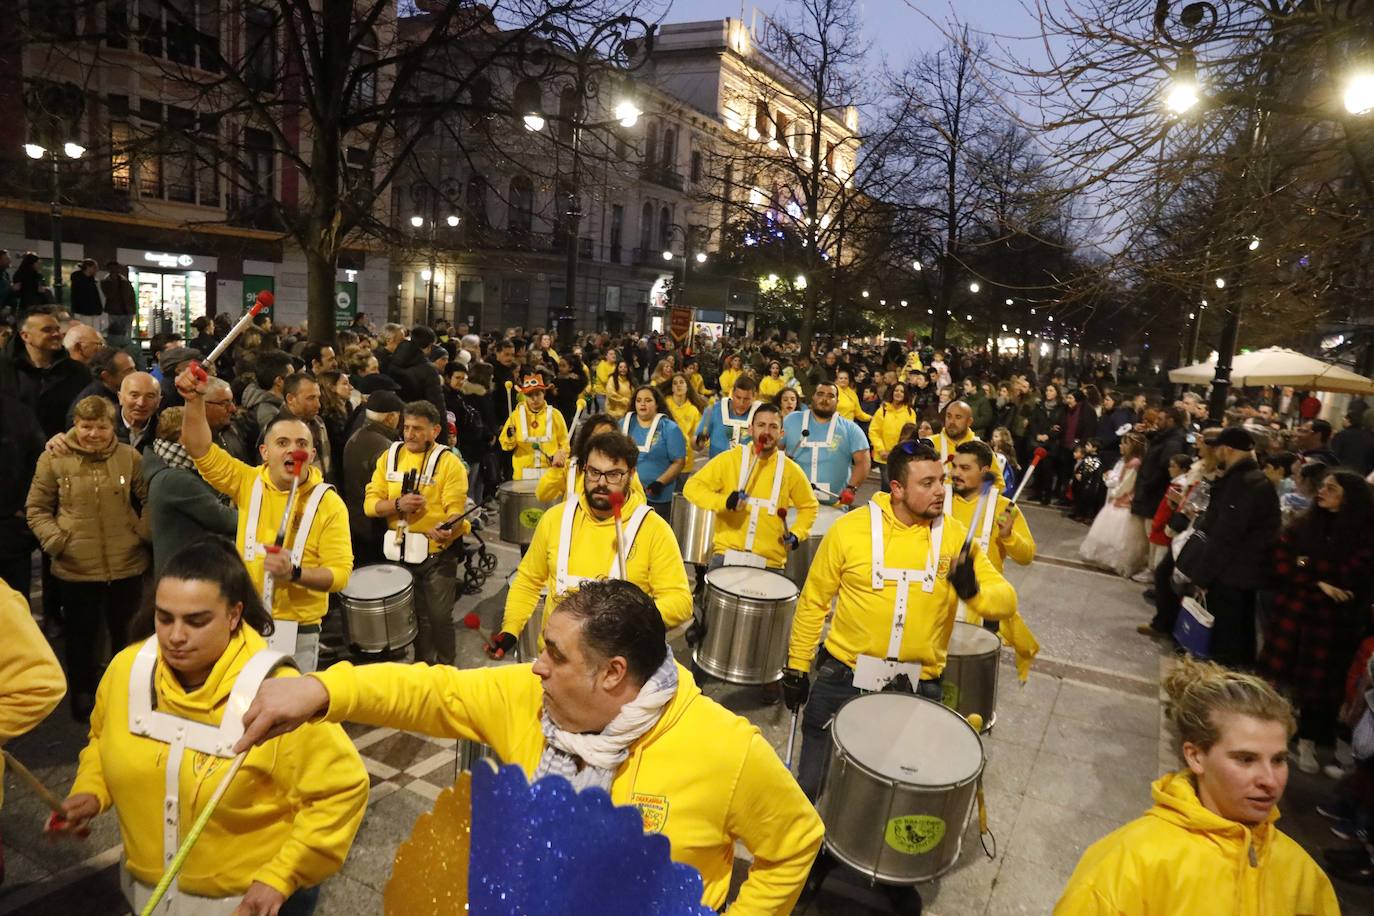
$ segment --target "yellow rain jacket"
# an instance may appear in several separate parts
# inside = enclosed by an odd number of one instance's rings
[[[614,373],[616,369],[616,363],[607,361],[603,359],[595,366],[594,383],[593,393],[604,396],[606,393],[606,382]]]
[[[417,534],[427,534],[442,522],[462,514],[465,508],[468,490],[467,468],[457,455],[450,454],[439,458],[434,470],[434,483],[420,486],[420,492],[426,499],[425,511],[418,517],[408,520],[408,529]],[[376,518],[375,504],[380,500],[397,499],[401,494],[401,480],[387,480],[389,448],[378,457],[373,476],[365,488],[364,511],[368,517]],[[397,472],[403,474],[411,469],[422,475],[431,451],[413,453],[403,443],[397,454]],[[471,530],[469,521],[465,519],[453,527],[458,535],[466,534]],[[428,546],[431,555],[441,552],[447,547],[431,539]],[[397,529],[398,517],[392,516],[387,519],[389,532]],[[445,449],[442,445],[435,444],[432,448]]]
[[[743,370],[729,369],[727,368],[721,372],[718,378],[719,388],[719,396],[723,398],[728,398],[732,392],[736,381],[743,374]]]
[[[825,646],[833,657],[853,668],[860,653],[880,658],[887,657],[898,583],[885,581],[883,590],[873,590],[870,509],[847,512],[833,523],[820,545],[795,612],[789,647],[789,667],[808,672],[833,598],[838,595],[838,603]],[[924,592],[919,582],[909,586],[907,615],[898,660],[922,664],[922,680],[938,677],[945,667],[949,642],[957,614],[958,597],[948,581],[948,570],[961,548],[967,529],[958,519],[945,518],[941,533],[936,585],[931,593]],[[930,545],[929,525],[904,526],[893,514],[890,494],[878,493],[871,500],[883,511],[883,563],[890,568],[924,568]],[[991,619],[1005,619],[1016,612],[1017,597],[1013,588],[976,545],[971,550],[980,591],[968,604],[971,610]]]
[[[1036,546],[1023,513],[1018,510],[1010,510],[1010,499],[998,494],[994,511],[996,520],[1009,511],[1015,512],[1011,537],[1003,541],[995,522],[988,548],[988,556],[994,567],[1000,572],[1008,556],[1020,565],[1029,565],[1034,559]],[[1038,641],[1017,609],[1012,616],[1000,620],[998,631],[1003,641],[1012,646],[1015,652],[1018,677],[1021,681],[1027,680],[1031,665],[1040,648]],[[965,498],[952,491],[951,496],[952,515],[967,527],[975,523],[974,515],[977,510],[978,497]],[[981,624],[982,617],[970,609],[967,614],[970,623]],[[976,539],[981,535],[982,521],[981,515],[977,521]]]
[[[708,393],[705,387],[703,376],[698,372],[693,372],[689,379],[692,388],[703,398],[708,398]]]
[[[776,378],[769,375],[760,379],[758,386],[758,392],[761,398],[771,401],[774,401],[780,391],[787,387],[787,380],[780,376]]]
[[[904,371],[908,372],[913,370],[918,371],[923,371],[923,366],[919,354],[915,349],[907,355]]]
[[[784,461],[783,478],[778,500],[779,507],[797,510],[790,526],[784,525],[782,519],[764,509],[760,509],[752,551],[764,559],[768,567],[778,569],[785,565],[788,552],[781,540],[787,532],[795,534],[799,541],[805,541],[816,518],[819,504],[808,480],[800,467],[777,448],[771,457],[758,461],[750,447],[730,449],[717,455],[690,477],[683,489],[684,497],[695,505],[715,513],[713,553],[722,554],[727,550],[744,550],[751,511],[742,506],[734,512],[726,509],[728,496],[738,488],[742,457],[747,449],[756,466],[752,468],[747,493],[752,497],[767,501],[771,494],[777,461]]]
[[[734,916],[771,916],[792,911],[822,840],[824,826],[775,751],[752,724],[703,696],[686,670],[678,667],[678,690],[657,723],[629,748],[629,756],[616,773],[610,792],[613,803],[639,807],[646,832],[662,834],[669,842],[672,860],[697,868],[704,881],[703,905],[717,909],[724,905],[731,881],[737,840],[754,856],[748,875],[729,911]],[[526,664],[462,670],[447,666],[382,664],[359,667],[340,662],[317,676],[329,691],[328,721],[354,721],[476,741],[489,745],[500,759],[533,775],[546,745],[540,722],[542,703],[541,681]]]
[[[0,672],[0,746],[28,732],[44,720],[60,702],[66,691],[66,682],[61,666],[32,616],[28,603],[21,594],[0,580]],[[4,759],[0,756],[0,806],[4,799]]]
[[[341,868],[362,819],[368,799],[369,779],[355,747],[339,725],[312,723],[252,749],[192,850],[178,878],[179,889],[198,896],[221,897],[243,895],[256,880],[288,896],[300,888],[318,884]],[[154,886],[163,874],[163,809],[167,744],[129,733],[129,683],[133,661],[143,643],[134,643],[116,655],[99,684],[87,746],[82,751],[71,795],[89,793],[98,799],[102,811],[115,807],[129,872],[139,881]],[[241,624],[204,684],[188,694],[159,656],[153,673],[157,709],[174,715],[218,726],[236,678],[249,659],[266,645],[262,636]],[[232,761],[186,749],[180,771],[180,828],[183,839],[230,767]],[[299,676],[290,668],[277,670],[276,677]]]
[[[679,547],[670,525],[652,510],[645,517],[627,555],[628,580],[652,596],[669,630],[688,620],[692,614],[692,597]],[[548,509],[540,519],[528,549],[511,581],[501,631],[519,634],[539,604],[542,588],[552,597],[544,603],[544,621],[567,595],[559,593],[556,578],[563,514],[571,508],[566,500]],[[585,495],[580,493],[577,502],[580,509],[573,520],[567,575],[591,578],[605,578],[617,552],[615,518],[598,520],[588,513]],[[634,511],[646,501],[642,490],[629,492],[621,517],[627,522]]]
[[[1264,824],[1251,828],[1211,812],[1200,803],[1189,771],[1165,774],[1152,784],[1153,805],[1144,815],[1109,834],[1086,849],[1055,908],[1053,916],[1196,916],[1203,913],[1236,916],[1335,916],[1341,912],[1331,882],[1312,858],[1292,839],[1273,826],[1279,815],[1276,806]]]
[[[542,411],[534,412],[527,401],[524,405],[518,405],[508,418],[500,433],[499,442],[502,449],[514,452],[512,459],[513,479],[520,480],[523,471],[527,468],[550,466],[554,455],[560,451],[567,452],[569,448],[569,437],[566,422],[558,410],[547,403]],[[531,443],[521,434],[518,415],[522,407],[526,412],[526,433],[531,437],[549,436],[549,440],[541,443]],[[540,451],[541,456],[536,466],[535,451]]]
[[[236,545],[241,557],[244,553],[248,515],[254,481],[263,480],[263,493],[256,534],[258,545],[273,544],[290,492],[275,488],[266,467],[252,467],[233,457],[213,443],[205,456],[195,460],[196,467],[207,483],[233,500],[239,511]],[[347,584],[354,566],[347,509],[337,490],[323,496],[308,536],[301,565],[306,568],[327,567],[334,576],[328,592],[340,592]],[[307,588],[295,582],[280,580],[274,588],[271,615],[275,618],[296,621],[303,625],[318,624],[328,610],[328,593]],[[324,482],[318,467],[312,466],[305,481],[299,487],[292,522],[288,525],[285,549],[292,548],[307,500],[314,488]],[[264,559],[260,556],[246,565],[257,591],[261,592],[264,575]]]
[[[869,438],[874,450],[874,459],[879,462],[886,462],[890,451],[900,441],[900,434],[905,425],[917,423],[915,412],[908,406],[904,405],[897,407],[884,403],[872,416],[869,432]]]
[[[852,421],[870,421],[873,417],[863,411],[857,391],[851,387],[837,388],[838,393],[837,412],[842,416]]]
[[[686,400],[679,406],[670,394],[665,397],[670,415],[683,433],[686,446],[686,460],[683,470],[684,474],[691,472],[694,466],[695,457],[693,453],[693,445],[696,431],[700,424],[702,414],[692,401]]]

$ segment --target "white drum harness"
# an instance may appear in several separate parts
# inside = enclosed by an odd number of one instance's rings
[[[550,441],[553,437],[553,419],[551,415],[546,416],[547,427],[543,436],[529,436],[526,405],[522,402],[515,410],[519,439],[533,446],[533,465],[522,470],[522,479],[537,479],[543,471],[545,455],[542,448],[543,443]],[[546,415],[550,414],[551,408],[546,406],[544,411]]]
[[[313,488],[303,507],[290,554],[294,566],[301,566],[308,538],[321,502],[326,494],[334,489],[330,484],[320,483]],[[249,564],[267,553],[266,546],[258,543],[258,527],[264,491],[263,479],[260,475],[254,481],[250,497],[244,537],[244,561]],[[270,648],[289,654],[294,654],[299,621],[278,619],[274,616],[274,631],[268,642]],[[263,602],[270,614],[274,606],[275,590],[275,578],[264,567],[262,593]]]
[[[594,581],[594,577],[572,575],[569,570],[569,559],[574,517],[582,508],[579,500],[570,497],[564,505],[560,526],[560,535],[555,573],[555,592],[561,598],[585,582]],[[627,559],[644,520],[652,510],[647,504],[642,504],[633,511],[623,526],[625,538],[624,553]],[[605,577],[613,579],[623,579],[627,577],[626,571],[620,569],[620,551],[616,550]]]
[[[389,531],[383,542],[383,554],[386,559],[414,565],[424,562],[429,557],[429,540],[425,535],[411,532],[406,522],[399,520],[393,534]],[[424,487],[433,485],[438,462],[449,449],[434,444],[422,464],[419,486]],[[386,462],[386,480],[390,483],[400,483],[404,476],[399,467],[400,450],[405,443],[397,442],[389,446]]]

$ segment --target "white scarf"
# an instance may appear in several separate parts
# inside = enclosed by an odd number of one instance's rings
[[[663,710],[676,693],[678,680],[676,661],[670,649],[660,666],[642,687],[635,699],[623,706],[613,721],[597,734],[572,733],[559,728],[549,717],[546,709],[541,714],[541,726],[547,744],[534,775],[535,780],[547,775],[561,776],[569,781],[576,792],[594,786],[609,792],[616,771],[629,755],[629,747],[658,722]],[[579,759],[585,764],[579,772],[576,765]]]

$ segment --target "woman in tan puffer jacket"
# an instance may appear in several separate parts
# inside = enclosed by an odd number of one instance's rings
[[[44,453],[39,460],[25,506],[28,524],[50,557],[66,622],[66,657],[73,715],[80,721],[88,719],[99,677],[97,653],[101,620],[108,628],[113,653],[128,643],[128,625],[139,606],[142,592],[142,578],[149,565],[148,533],[134,501],[141,507],[147,496],[147,485],[140,472],[141,458],[136,450],[115,440],[115,406],[103,396],[90,396],[79,401],[74,409],[74,426],[64,438],[70,454]]]

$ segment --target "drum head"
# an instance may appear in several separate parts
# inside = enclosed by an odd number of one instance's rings
[[[403,567],[393,564],[377,564],[355,569],[351,575],[348,583],[342,591],[343,596],[357,599],[370,600],[384,599],[397,594],[413,583],[412,574]]]
[[[997,635],[979,625],[958,621],[954,625],[948,648],[948,654],[952,656],[977,656],[999,651],[1002,642]]]
[[[513,480],[502,483],[498,489],[498,492],[512,495],[519,494],[535,494],[538,483],[538,480]]]
[[[833,720],[832,731],[835,744],[859,764],[886,779],[908,785],[935,787],[950,786],[967,780],[977,773],[984,757],[981,742],[975,731],[961,716],[939,704],[910,694],[890,693],[871,693],[854,698],[843,706]]]
[[[724,566],[708,571],[706,578],[708,584],[728,594],[740,597],[773,601],[784,601],[795,598],[799,595],[798,587],[788,578],[777,572],[745,566]]]
[[[814,523],[810,531],[809,538],[816,539],[823,537],[837,520],[845,515],[843,511],[831,506],[820,506]]]

